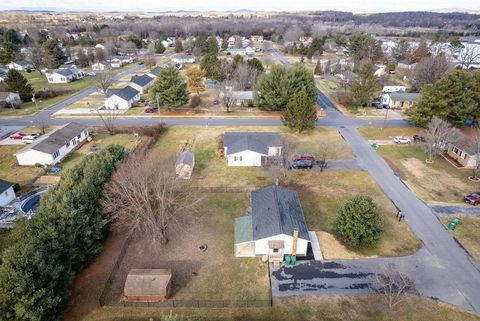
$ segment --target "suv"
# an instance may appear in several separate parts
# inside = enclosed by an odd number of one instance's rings
[[[480,204],[480,192],[475,192],[477,193],[473,193],[464,197],[464,202],[475,206]]]
[[[23,137],[22,139],[22,143],[24,143],[29,144],[34,142],[37,138],[41,136],[41,133],[33,133],[35,134],[28,135]]]
[[[292,159],[292,163],[290,167],[294,169],[311,169],[313,166],[315,162],[315,157],[311,154],[304,154],[302,155],[294,155]]]
[[[393,143],[400,144],[409,144],[411,143],[411,139],[408,138],[403,136],[397,136],[395,137],[394,137],[393,141],[395,142]]]

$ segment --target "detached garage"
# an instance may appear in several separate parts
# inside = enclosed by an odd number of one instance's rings
[[[171,293],[171,283],[172,275],[170,269],[131,269],[126,280],[124,288],[124,301],[157,301],[162,302],[166,300]]]

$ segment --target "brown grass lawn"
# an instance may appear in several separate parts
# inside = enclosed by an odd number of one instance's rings
[[[457,226],[455,230],[451,232],[453,235],[472,256],[478,261],[480,261],[480,217],[456,216],[461,220],[461,224]],[[447,228],[450,221],[454,216],[442,219],[442,221]]]
[[[298,186],[299,194],[309,230],[322,231],[332,233],[332,225],[342,204],[347,200],[358,194],[370,195],[377,205],[384,220],[385,233],[377,245],[371,248],[349,249],[353,252],[351,256],[347,251],[339,252],[329,250],[338,248],[338,245],[327,243],[319,246],[325,247],[326,258],[330,259],[339,258],[351,258],[359,255],[374,256],[400,256],[412,253],[420,246],[420,242],[411,231],[405,222],[399,223],[396,219],[397,210],[390,201],[383,193],[375,182],[367,172],[359,171],[327,171],[325,172],[295,172],[298,181],[305,185]],[[335,240],[333,238],[329,238],[330,243]]]
[[[470,169],[460,169],[456,168],[439,155],[432,164],[425,163],[426,154],[419,145],[390,145],[388,146],[380,146],[378,151],[394,168],[400,175],[407,185],[421,198],[425,201],[432,202],[462,202],[465,195],[480,189],[480,183],[467,180],[472,173]]]
[[[42,168],[30,166],[18,166],[15,158],[14,153],[21,149],[25,147],[25,145],[4,145],[0,146],[0,178],[9,181],[13,183],[18,183],[20,186],[22,188],[29,184],[32,180],[43,172]]]
[[[415,134],[420,134],[425,130],[418,127],[386,127],[382,128],[378,127],[360,127],[359,130],[360,134],[368,140],[392,140],[396,136],[402,136],[411,137]]]
[[[160,138],[154,146],[168,153],[177,153],[186,142],[193,142],[193,150],[196,162],[193,177],[194,180],[203,186],[264,186],[273,183],[273,179],[264,169],[260,168],[249,167],[241,168],[227,167],[227,160],[218,157],[216,152],[217,138],[226,131],[275,131],[280,133],[284,136],[291,136],[297,143],[298,152],[307,152],[318,153],[319,149],[320,143],[323,142],[336,150],[336,159],[342,159],[353,158],[353,153],[336,130],[328,128],[317,128],[310,132],[299,134],[292,133],[287,129],[283,127],[170,127]]]
[[[333,321],[433,321],[441,320],[446,321],[476,321],[480,320],[479,316],[447,304],[421,297],[409,296],[392,311],[387,308],[379,296],[359,296],[357,297],[336,297],[286,298],[281,300],[275,308],[251,309],[176,309],[172,311],[166,309],[138,308],[111,308],[99,309],[85,318],[85,321],[160,321],[162,317],[170,314],[177,315],[181,321],[195,320],[200,321],[308,321],[312,320]]]
[[[81,109],[88,108],[95,109],[103,105],[105,99],[105,95],[104,94],[94,93],[68,106],[67,109]]]

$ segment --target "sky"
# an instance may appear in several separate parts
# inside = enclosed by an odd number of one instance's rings
[[[82,0],[0,0],[0,10],[23,9],[35,9],[42,8],[93,11],[175,11],[179,10],[208,11],[212,10],[223,11],[232,11],[242,9],[269,11],[328,10],[337,10],[355,12],[416,11],[425,10],[435,10],[450,11],[467,10],[480,12],[480,0],[396,0],[392,1],[382,0],[283,0],[188,0],[100,0],[93,1]]]

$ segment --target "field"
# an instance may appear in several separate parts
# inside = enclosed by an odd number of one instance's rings
[[[415,134],[420,134],[425,130],[418,127],[411,127],[386,127],[382,128],[378,127],[362,127],[358,129],[361,135],[368,140],[392,140],[396,136],[405,136],[411,138]]]
[[[450,216],[452,217],[444,218],[442,221],[447,228],[448,224],[453,217],[457,217],[461,220],[461,224],[457,226],[455,230],[451,233],[472,256],[478,261],[480,261],[480,217],[454,216]]]
[[[96,109],[101,106],[102,106],[105,100],[105,94],[94,93],[90,95],[89,95],[78,101],[66,107],[68,109],[86,109],[84,108],[92,109]]]
[[[172,314],[178,316],[178,321],[187,321],[191,320],[202,321],[302,321],[312,320],[333,321],[411,321],[415,320],[428,321],[476,321],[480,320],[478,315],[464,311],[451,305],[446,304],[430,299],[410,295],[393,310],[386,308],[380,296],[363,296],[361,297],[339,297],[291,298],[281,300],[275,308],[267,309],[176,309],[172,311],[164,309],[118,308],[110,308],[100,309],[85,318],[85,321],[156,321],[165,320],[165,316]]]

